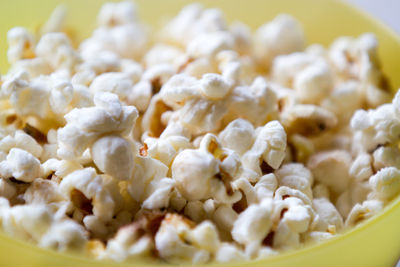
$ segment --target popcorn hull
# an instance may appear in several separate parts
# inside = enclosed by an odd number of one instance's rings
[[[328,0],[324,1],[312,0],[297,1],[293,0],[272,1],[260,0],[248,1],[244,0],[230,1],[226,0],[216,1],[200,1],[206,6],[221,7],[227,15],[227,20],[238,19],[255,28],[274,17],[278,13],[286,12],[294,16],[304,25],[308,44],[315,42],[327,44],[340,36],[347,35],[356,36],[364,32],[374,32],[380,43],[380,52],[383,64],[383,71],[388,75],[393,88],[400,88],[400,76],[397,72],[400,68],[400,39],[393,33],[382,25],[364,14],[338,1]],[[235,264],[239,266],[273,266],[277,267],[292,266],[394,266],[400,255],[400,199],[395,199],[381,214],[361,224],[345,234],[319,244],[259,261]],[[143,262],[135,262],[120,264],[105,261],[100,262],[72,255],[62,254],[41,249],[1,234],[0,239],[0,266],[59,266],[63,267],[76,266],[144,266]],[[0,19],[0,32],[4,37],[7,30],[16,25],[35,27],[47,17],[59,1],[47,0],[28,1],[20,0],[0,2],[0,9],[7,12]],[[98,9],[104,1],[87,1],[69,0],[67,4],[70,16],[68,24],[75,29],[79,37],[86,37],[94,26],[92,23]],[[155,0],[151,1],[138,0],[137,3],[144,21],[156,27],[159,19],[176,13],[187,2]],[[6,62],[6,38],[0,38],[0,70],[3,74],[8,68]],[[207,266],[221,266],[221,264],[211,264]]]

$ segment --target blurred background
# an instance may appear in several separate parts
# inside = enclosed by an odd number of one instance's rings
[[[348,0],[346,1],[359,7],[365,11],[372,15],[387,25],[394,30],[400,35],[400,19],[399,15],[400,9],[400,0]]]

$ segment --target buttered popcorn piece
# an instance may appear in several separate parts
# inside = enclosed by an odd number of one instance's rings
[[[5,232],[40,246],[61,251],[77,251],[96,259],[117,261],[156,260],[174,264],[245,261],[262,259],[334,237],[379,213],[400,194],[400,92],[392,98],[390,84],[381,69],[377,39],[372,33],[356,37],[339,37],[328,49],[316,43],[306,47],[304,31],[299,23],[289,15],[283,14],[260,26],[254,33],[242,22],[227,22],[221,10],[194,4],[186,6],[157,32],[140,21],[134,3],[126,2],[103,4],[97,18],[97,27],[89,37],[79,42],[65,23],[65,6],[58,7],[43,26],[34,34],[21,27],[12,28],[7,35],[9,71],[0,77],[0,226]]]

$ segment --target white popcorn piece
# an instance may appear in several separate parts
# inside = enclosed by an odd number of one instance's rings
[[[237,262],[242,261],[246,259],[246,255],[239,248],[233,244],[224,242],[225,243],[222,243],[217,252],[215,258],[217,262],[223,262],[221,263],[230,262]]]
[[[132,129],[133,126],[138,115],[136,108],[132,106],[123,106],[116,95],[109,93],[99,93],[94,96],[95,107],[79,108],[81,109],[74,109],[64,116],[67,122],[66,126],[58,130],[58,145],[59,147],[57,152],[60,157],[67,159],[79,156],[81,156],[85,149],[92,145],[96,139],[105,134],[115,134],[128,135]]]
[[[9,48],[7,52],[7,55],[9,63],[14,64],[18,62],[19,60],[31,58],[35,56],[33,49],[35,44],[33,35],[24,28],[20,27],[15,27],[8,31],[7,36],[7,40]]]
[[[98,14],[97,21],[98,25],[100,26],[113,27],[117,25],[127,24],[136,22],[137,18],[135,5],[132,2],[126,1],[125,2],[115,3],[107,3],[102,6]]]
[[[315,181],[328,186],[332,191],[342,193],[347,187],[350,181],[349,172],[350,164],[352,160],[351,156],[348,152],[339,150],[326,152],[320,152],[312,156],[309,160],[307,166],[313,174]]]
[[[2,220],[3,228],[8,232],[25,240],[37,242],[39,246],[47,248],[57,248],[63,251],[83,251],[87,240],[86,233],[82,226],[71,220],[67,219],[58,219],[53,216],[45,205],[29,204],[31,205],[19,205],[2,212]]]
[[[122,57],[133,59],[139,58],[143,55],[148,43],[148,39],[147,32],[144,26],[139,23],[133,3],[126,1],[127,2],[115,3],[109,3],[103,6],[98,16],[98,23],[99,27],[93,32],[92,36],[81,43],[80,47],[81,53],[84,58],[95,58],[97,53],[106,51],[114,53]]]
[[[221,140],[221,144],[225,147],[233,150],[240,155],[243,155],[252,145],[254,141],[254,136],[255,134],[253,125],[249,122],[243,119],[237,119],[228,124],[228,125],[224,130],[219,133],[219,139]]]
[[[289,107],[283,111],[281,119],[283,125],[289,134],[293,133],[297,133],[306,136],[314,136],[320,134],[320,133],[335,127],[337,123],[337,119],[335,115],[329,111],[325,109],[315,105],[307,104],[300,104]]]
[[[354,80],[350,80],[343,83],[338,84],[334,89],[332,93],[322,102],[322,106],[335,114],[338,120],[338,124],[345,124],[347,125],[353,114],[356,110],[362,108],[362,96],[360,93],[360,84]]]
[[[213,57],[219,52],[223,50],[229,50],[233,49],[234,45],[234,40],[231,34],[227,32],[221,31],[212,32],[204,33],[200,34],[188,43],[187,48],[187,55],[192,58],[207,57]]]
[[[305,204],[301,199],[294,197],[289,197],[284,199],[277,208],[275,214],[282,217],[276,229],[275,234],[273,240],[273,247],[279,248],[284,250],[287,249],[299,247],[300,243],[300,233],[306,232],[309,228],[314,216],[312,209],[310,205],[303,205]]]
[[[397,142],[400,128],[400,120],[397,115],[397,111],[398,109],[396,100],[398,97],[399,91],[391,104],[385,104],[380,106],[376,109],[366,111],[364,110],[359,110],[355,112],[351,120],[350,125],[354,133],[354,149],[369,152],[373,151],[380,145],[391,144]]]
[[[200,89],[203,95],[204,94],[207,98],[212,99],[221,99],[225,97],[229,91],[230,87],[229,83],[224,80],[222,76],[215,74],[210,74],[205,74],[201,80],[200,83]]]
[[[236,202],[233,200],[238,198],[236,193],[232,196],[228,196],[223,182],[216,177],[220,170],[219,165],[219,161],[210,153],[201,149],[196,150],[192,149],[185,149],[177,155],[172,164],[171,168],[172,172],[172,176],[176,182],[177,188],[184,197],[189,200],[203,200],[212,197],[218,197],[227,198],[223,200]]]
[[[286,143],[286,135],[285,131],[282,126],[278,121],[273,121],[268,123],[263,127],[260,128],[256,134],[256,138],[251,148],[244,154],[242,158],[243,162],[243,166],[257,172],[259,174],[263,173],[260,166],[260,161],[265,161],[268,165],[274,169],[277,169],[281,164],[285,155]]]
[[[173,66],[177,69],[179,68],[183,61],[186,57],[182,50],[177,47],[171,45],[160,43],[162,44],[157,44],[150,48],[147,52],[143,59],[144,63],[146,67],[151,67],[157,65],[164,64],[168,64]]]
[[[373,192],[376,194],[379,199],[384,200],[390,200],[397,196],[400,191],[400,172],[397,168],[393,167],[386,167],[377,172],[377,173],[369,178],[369,183],[372,188]]]
[[[208,221],[206,221],[196,226],[191,222],[181,216],[173,214],[167,214],[160,227],[155,237],[155,242],[157,250],[160,252],[160,257],[170,263],[188,262],[197,263],[204,263],[210,260],[218,245],[219,241],[217,231],[214,225]]]
[[[233,225],[232,234],[233,239],[239,243],[245,245],[260,244],[267,235],[271,229],[272,225],[272,215],[274,207],[271,200],[266,200],[257,205],[255,204],[248,207],[245,211],[240,214],[238,218]]]
[[[108,177],[103,177],[96,175],[95,169],[89,168],[75,171],[66,176],[61,182],[59,188],[61,192],[67,199],[80,198],[80,194],[90,201],[90,208],[89,213],[93,212],[94,215],[97,219],[105,222],[111,220],[113,216],[121,207],[122,198],[119,193],[118,187],[113,180]],[[84,199],[78,199],[75,204],[87,205],[83,207],[76,207],[85,209],[89,208],[87,204]]]
[[[110,258],[116,261],[122,261],[139,256],[144,256],[150,254],[154,246],[153,242],[149,236],[145,235],[141,236],[140,230],[141,230],[140,226],[134,224],[123,227],[117,232],[116,236],[107,243],[107,247],[105,253],[106,254],[101,257]]]
[[[333,88],[334,83],[333,79],[333,75],[327,63],[323,62],[319,63],[312,64],[307,67],[297,75],[296,74],[293,86],[299,99],[303,103],[319,103],[320,101],[328,96]]]
[[[300,25],[295,19],[288,15],[282,14],[275,17],[272,21],[261,26],[256,33],[254,42],[256,55],[261,64],[268,66],[277,55],[287,54],[303,50],[304,48],[305,39],[303,31]]]
[[[334,234],[342,229],[344,224],[343,219],[339,213],[334,205],[326,198],[314,198],[313,201],[313,207],[315,211],[318,216],[317,222],[313,228],[314,231],[328,232]]]
[[[165,130],[162,135],[158,139],[154,138],[147,138],[143,141],[147,146],[147,152],[149,156],[155,159],[159,160],[167,166],[169,166],[177,154],[182,150],[191,147],[189,139],[183,136],[174,136],[176,135],[168,136],[164,136]]]
[[[132,90],[133,85],[131,80],[129,76],[124,73],[112,72],[108,72],[97,76],[91,83],[89,88],[93,95],[99,92],[108,92],[116,94],[122,99],[127,99]]]
[[[373,165],[374,169],[378,171],[383,168],[386,167],[393,167],[400,168],[400,157],[399,159],[400,152],[399,148],[396,146],[383,146],[376,149],[373,154]]]
[[[135,146],[127,140],[122,137],[113,135],[109,135],[100,138],[95,141],[91,147],[91,153],[93,161],[100,170],[109,175],[119,180],[126,180],[130,179],[133,171],[134,165],[134,152]]]
[[[42,238],[38,244],[40,247],[56,249],[60,251],[83,251],[87,242],[87,234],[84,228],[79,224],[72,220],[62,220],[64,221],[54,223],[51,227]]]
[[[383,209],[383,202],[378,200],[367,200],[363,202],[364,203],[354,205],[352,209],[345,222],[345,226],[348,227],[354,226],[356,224],[371,217],[379,212]]]
[[[291,188],[296,189],[300,191],[306,195],[312,200],[312,190],[311,188],[313,184],[313,176],[310,170],[309,170],[301,164],[297,163],[289,163],[291,164],[286,164],[276,171],[275,173],[277,180],[279,186],[285,186]]]
[[[372,165],[372,157],[368,154],[364,153],[358,155],[351,165],[348,173],[358,181],[363,181],[367,179],[372,176],[373,172]]]
[[[203,33],[207,33],[226,30],[227,28],[226,23],[220,10],[216,9],[205,9],[199,4],[192,4],[183,8],[178,15],[163,27],[159,35],[161,39],[166,42],[182,46],[185,46],[196,37]]]
[[[40,35],[43,35],[47,33],[54,32],[62,32],[65,26],[65,22],[67,14],[67,8],[65,5],[61,4],[56,7],[53,11],[48,19],[44,24],[44,25],[40,27]]]
[[[165,199],[164,198],[169,196],[171,188],[171,183],[168,182],[162,179],[166,177],[167,177],[168,167],[164,164],[158,160],[145,156],[136,156],[135,159],[135,166],[133,174],[131,178],[128,182],[128,192],[135,200],[139,202],[143,202],[155,192],[158,190],[161,192],[167,193],[167,195],[163,194],[160,196],[162,201],[157,202],[163,204],[168,204],[169,198]],[[149,201],[147,205],[149,205],[153,202]],[[157,197],[155,194],[154,196],[156,199]]]
[[[35,115],[43,119],[47,117],[52,117],[54,113],[59,114],[63,114],[66,110],[73,97],[73,87],[67,80],[56,75],[48,76],[40,76],[29,81],[29,78],[26,72],[18,72],[10,77],[2,86],[2,91],[10,97],[10,101],[13,107],[17,109],[17,113],[23,116],[30,115]]]
[[[47,204],[60,202],[65,201],[65,199],[60,191],[57,183],[53,181],[40,178],[36,178],[31,184],[26,191],[23,197],[26,203],[35,204]]]
[[[273,80],[282,85],[291,88],[293,87],[293,82],[297,74],[301,73],[307,66],[310,66],[317,61],[316,57],[305,53],[298,52],[285,55],[281,55],[276,57],[273,62],[272,66],[271,73]]]
[[[231,95],[230,94],[228,117],[233,116],[235,120],[237,117],[245,119],[254,124],[256,127],[265,125],[269,121],[276,119],[277,115],[277,98],[275,93],[265,79],[261,77],[256,77],[250,86],[238,86],[233,89]]]
[[[42,58],[54,69],[60,69],[64,68],[69,70],[73,68],[75,65],[79,64],[81,60],[78,53],[73,49],[67,36],[63,33],[48,33],[42,36],[38,42],[36,47],[35,52],[37,56]]]
[[[7,156],[6,160],[0,162],[0,170],[1,176],[9,178],[13,177],[17,180],[25,182],[31,182],[35,179],[40,177],[42,173],[41,164],[40,166],[40,161],[27,151],[17,148],[12,148]]]

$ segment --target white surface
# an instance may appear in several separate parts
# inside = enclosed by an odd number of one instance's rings
[[[400,0],[346,0],[350,3],[361,8],[369,13],[381,21],[400,34]]]

